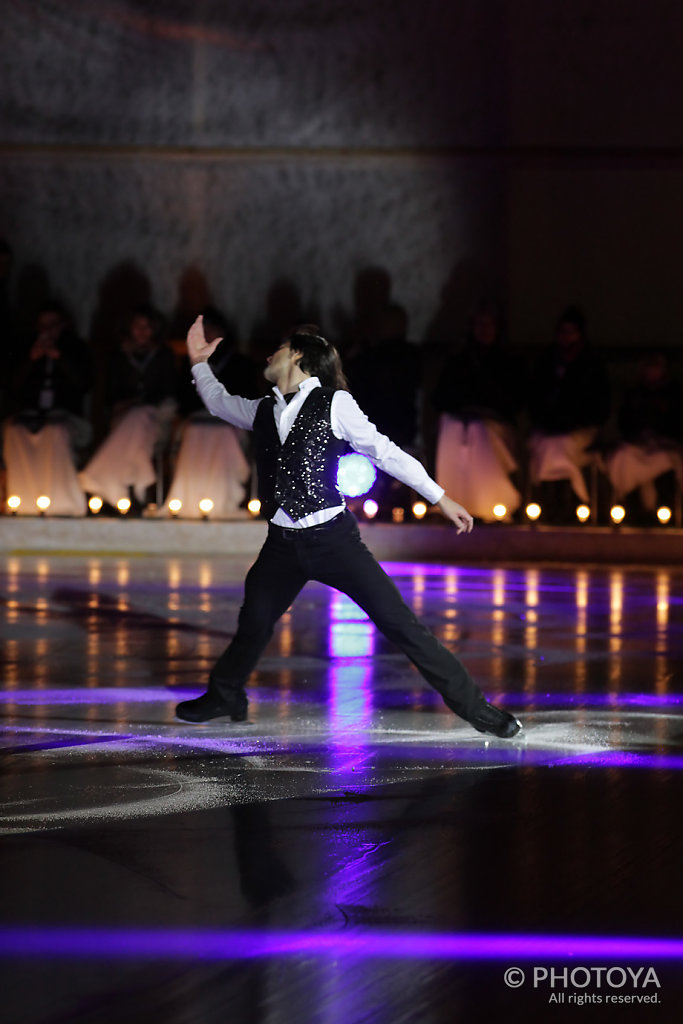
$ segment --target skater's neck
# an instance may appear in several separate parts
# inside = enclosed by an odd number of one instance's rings
[[[290,394],[295,394],[299,389],[299,385],[311,378],[311,375],[299,369],[298,365],[293,365],[276,378],[275,385],[283,396]]]

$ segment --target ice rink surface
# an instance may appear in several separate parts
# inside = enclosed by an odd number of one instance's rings
[[[2,878],[3,1024],[82,1022],[294,1022],[418,1024],[489,1020],[510,1012],[531,1020],[632,1018],[679,1022],[683,992],[682,777],[683,761],[683,575],[682,571],[384,563],[410,605],[440,639],[459,654],[489,697],[521,718],[525,729],[513,742],[485,738],[449,712],[430,688],[347,597],[310,583],[281,622],[251,684],[248,722],[189,726],[173,718],[176,701],[202,693],[209,668],[234,631],[248,559],[11,555],[0,561],[2,650],[0,817]]]

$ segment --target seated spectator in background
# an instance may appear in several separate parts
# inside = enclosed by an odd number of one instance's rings
[[[669,486],[677,480],[679,487],[683,476],[683,465],[681,447],[683,440],[683,391],[679,383],[672,378],[666,356],[660,352],[654,352],[642,359],[638,383],[626,393],[618,417],[618,425],[621,441],[615,450],[606,456],[605,461],[615,500],[619,501],[638,489],[642,513],[654,513],[659,502],[672,503],[671,486],[666,493],[667,475]]]
[[[39,496],[50,497],[50,513],[57,515],[83,515],[86,509],[85,497],[79,485],[75,465],[75,453],[85,448],[90,439],[90,428],[83,416],[85,398],[92,382],[92,366],[89,348],[75,335],[64,306],[53,301],[42,308],[37,321],[36,336],[24,358],[19,360],[13,379],[13,401],[17,411],[4,425],[4,458],[7,474],[7,495],[17,495],[21,500],[19,513],[36,514],[36,501]]]
[[[529,438],[531,486],[545,485],[539,498],[549,520],[574,519],[576,498],[586,504],[590,499],[582,470],[593,458],[591,448],[596,442],[600,426],[605,424],[610,410],[608,377],[603,360],[587,343],[585,317],[577,307],[567,307],[558,320],[555,341],[538,358],[530,383],[529,406],[531,433]]]
[[[508,517],[520,506],[521,496],[509,477],[516,469],[516,417],[523,403],[523,367],[520,360],[507,351],[502,342],[497,310],[483,302],[477,309],[464,347],[447,361],[433,397],[434,406],[440,415],[436,457],[436,481],[449,493],[458,493],[472,515],[485,521],[497,519],[492,510],[498,503],[506,506]]]
[[[375,335],[345,367],[351,391],[370,421],[375,424],[380,432],[387,435],[410,454],[418,456],[418,397],[421,373],[420,348],[408,340],[408,315],[400,305],[390,304],[378,315]],[[372,493],[385,509],[394,504],[408,504],[409,494],[406,486],[380,472]]]
[[[244,501],[250,472],[245,433],[210,414],[200,399],[192,380],[189,358],[186,357],[180,375],[178,394],[179,412],[184,419],[173,478],[166,502],[178,500],[182,503],[181,516],[191,518],[200,518],[199,502],[206,497],[214,502],[213,515],[219,517],[232,515]],[[260,378],[255,363],[236,349],[235,339],[231,337],[225,317],[212,307],[207,307],[203,314],[204,334],[208,343],[222,337],[222,342],[209,360],[213,373],[229,393],[248,398],[260,397]]]
[[[156,478],[154,459],[155,450],[167,442],[176,407],[174,356],[162,339],[163,320],[160,314],[150,306],[142,306],[133,314],[127,335],[112,360],[107,379],[107,401],[111,411],[109,434],[79,475],[83,489],[115,507],[121,498],[130,497],[138,508],[146,503],[148,488],[154,485]]]
[[[370,420],[384,433],[391,437],[402,448],[410,448],[415,442],[417,430],[417,397],[420,379],[420,352],[418,347],[407,339],[408,317],[404,309],[396,304],[390,304],[378,317],[375,337],[348,366],[349,382],[354,395]]]

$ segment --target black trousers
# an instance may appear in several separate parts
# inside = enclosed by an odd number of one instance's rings
[[[329,523],[319,527],[289,530],[270,525],[266,541],[246,578],[244,601],[240,611],[236,635],[211,670],[209,692],[226,699],[243,688],[271,637],[275,624],[292,603],[307,581],[316,580],[345,593],[364,610],[380,631],[403,651],[429,683],[439,692],[450,709],[467,719],[485,703],[484,695],[459,659],[443,646],[429,630],[421,624],[363,542],[354,516],[347,510]]]

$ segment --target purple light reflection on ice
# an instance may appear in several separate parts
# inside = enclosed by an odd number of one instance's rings
[[[660,754],[629,753],[624,751],[570,752],[545,748],[531,748],[514,743],[507,745],[495,745],[488,742],[481,746],[468,745],[456,746],[445,749],[442,742],[431,745],[410,741],[372,744],[366,739],[365,752],[379,758],[383,756],[400,760],[407,765],[414,761],[437,761],[445,768],[453,764],[462,764],[467,767],[488,764],[499,767],[510,765],[521,766],[580,767],[609,768],[614,767],[659,770],[683,770],[683,756]],[[318,753],[322,758],[329,749],[318,745],[314,746],[297,741],[297,751],[309,753]],[[349,744],[348,752],[361,750],[360,745],[352,748]],[[356,780],[359,784],[364,780],[359,776]]]
[[[407,561],[383,561],[381,563],[383,569],[389,574],[404,577],[418,575],[433,577],[440,577],[453,572],[453,566],[436,563],[424,563],[420,562],[414,563]],[[494,571],[490,568],[465,567],[457,566],[458,579],[472,578],[488,581]],[[523,580],[523,570],[519,570],[515,574],[518,579]]]
[[[174,687],[172,691],[142,687],[80,687],[37,690],[33,689],[6,690],[0,693],[0,704],[37,705],[43,706],[108,704],[113,703],[154,703],[189,698],[203,692],[203,687]],[[683,704],[683,694],[611,693],[541,693],[503,693],[489,696],[497,703],[518,707],[608,707],[611,711],[622,707],[675,707]],[[372,657],[374,650],[374,630],[369,622],[331,622],[329,648],[332,656],[351,666],[360,658]],[[383,701],[383,691],[378,691],[377,703],[389,706],[402,706],[413,701],[412,693],[404,692],[399,700]],[[266,688],[257,688],[259,702],[275,702],[281,699],[279,692],[268,693]],[[438,694],[427,689],[420,701],[440,706],[441,702]],[[311,694],[308,690],[304,695],[288,695],[288,702],[310,703]]]
[[[525,741],[534,735],[532,730],[522,734],[522,742],[495,742],[453,730],[453,742],[444,747],[443,734],[435,734],[432,744],[407,732],[394,741],[364,723],[371,715],[371,692],[362,678],[345,694],[349,678],[342,676],[332,681],[338,695],[344,694],[332,708],[330,744],[297,736],[290,742],[285,736],[217,735],[204,736],[193,730],[190,736],[161,733],[153,725],[150,732],[99,734],[93,729],[71,730],[38,728],[9,724],[0,728],[0,736],[15,738],[29,735],[45,749],[91,743],[117,743],[152,744],[164,747],[188,746],[226,755],[244,757],[294,750],[299,754],[313,755],[335,766],[335,773],[358,772],[349,782],[360,785],[365,781],[364,769],[370,761],[397,760],[408,767],[413,762],[437,762],[445,769],[451,766],[546,766],[550,767],[635,768],[654,770],[683,770],[683,755],[606,749],[589,751],[568,749],[558,742],[545,746],[540,736],[538,746],[529,746]],[[350,671],[340,666],[338,672]]]
[[[85,705],[119,703],[157,703],[195,696],[203,690],[199,687],[185,688],[175,688],[171,691],[150,688],[112,687],[74,687],[38,690],[32,689],[11,690],[0,692],[0,704],[12,704],[46,706],[69,705]]]
[[[568,957],[583,960],[683,960],[683,939],[644,937],[563,935],[391,932],[359,929],[334,933],[310,931],[222,931],[135,929],[0,927],[0,953],[15,957],[142,958],[161,959],[192,958],[210,960],[245,960],[262,957],[307,955],[325,957],[356,956],[393,959],[482,960],[514,959],[539,960]]]
[[[30,743],[23,743],[8,747],[1,747],[0,751],[3,755],[23,753],[33,753],[68,748],[128,740],[134,738],[130,736],[90,734],[86,736],[82,735],[70,736],[62,739],[51,737],[47,739]]]
[[[481,746],[467,744],[444,749],[442,740],[431,745],[407,739],[401,742],[374,742],[367,733],[354,740],[353,732],[344,735],[342,723],[337,739],[333,737],[332,746],[306,742],[297,737],[293,744],[298,754],[318,755],[323,762],[334,756],[337,772],[357,771],[353,783],[362,786],[367,780],[362,769],[372,757],[372,764],[385,757],[409,766],[411,762],[437,761],[444,770],[452,765],[462,765],[466,768],[489,765],[496,767],[517,766],[578,767],[609,768],[615,767],[657,770],[683,770],[683,756],[633,753],[622,751],[572,752],[545,748],[531,748],[515,743],[498,745],[488,742]],[[241,742],[224,737],[198,738],[191,737],[192,746],[215,750],[218,742],[223,752],[245,757],[251,754],[264,755],[268,751],[262,740],[252,745],[251,739]],[[189,741],[181,737],[163,737],[161,742],[181,746]],[[286,740],[274,740],[273,751],[279,753],[288,748]]]
[[[395,578],[409,578],[418,575],[426,577],[444,577],[453,572],[455,567],[450,564],[382,560],[381,565],[387,574]],[[491,578],[495,570],[489,567],[463,566],[458,564],[457,569],[459,587],[464,591],[474,592],[490,589]],[[539,581],[539,591],[545,594],[566,595],[573,599],[576,593],[576,586],[571,574],[563,575],[560,570],[543,569]],[[528,591],[528,569],[506,569],[506,592],[522,594]],[[597,593],[593,596],[604,596],[606,584],[600,580],[592,581],[592,589]],[[683,598],[670,598],[670,603],[683,603]],[[649,604],[649,598],[645,598],[644,602]]]
[[[332,663],[329,675],[330,693],[330,728],[333,747],[331,752],[335,767],[335,773],[345,776],[353,773],[366,757],[368,731],[372,728],[372,666],[370,660],[374,652],[375,630],[368,620],[358,622],[357,615],[362,614],[355,604],[343,594],[336,592],[331,596],[328,644],[330,655],[338,661]]]
[[[365,739],[365,735],[372,727],[372,714],[371,667],[361,664],[333,665],[330,674],[331,704],[330,711],[330,723],[333,739],[340,739],[345,742],[354,737]]]
[[[637,767],[664,770],[683,770],[683,756],[661,754],[645,754],[636,752],[616,751],[604,751],[600,753],[576,754],[553,760],[552,765],[558,767],[566,765],[573,766],[586,764],[592,767]]]
[[[683,694],[653,694],[616,692],[612,693],[544,693],[507,693],[495,696],[494,702],[515,705],[521,705],[567,707],[604,707],[617,708],[621,706],[667,707],[683,704]]]
[[[175,702],[179,700],[199,696],[205,689],[204,685],[192,687],[175,687],[171,690],[157,690],[150,688],[114,688],[108,687],[86,688],[82,687],[38,690],[30,689],[6,691],[0,693],[0,705],[43,706],[79,705],[83,706],[125,703],[130,704]],[[267,688],[261,687],[250,691],[257,695],[259,703],[279,703],[282,699],[281,693],[276,690],[269,692]],[[305,693],[288,695],[288,703],[298,703],[307,704],[324,698],[312,696],[311,690]]]

